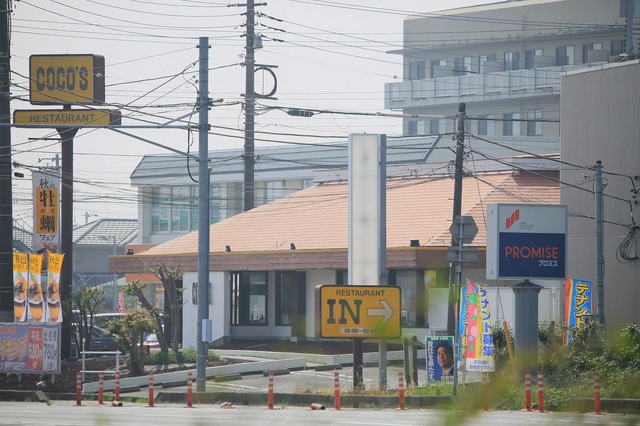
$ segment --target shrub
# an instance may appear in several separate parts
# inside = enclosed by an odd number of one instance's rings
[[[197,350],[194,348],[179,349],[177,356],[175,352],[171,351],[168,352],[168,363],[175,364],[196,363],[197,355]],[[151,352],[142,359],[145,365],[155,364],[164,364],[161,351],[156,350]],[[218,354],[213,351],[208,351],[207,356],[207,362],[214,362],[220,359]]]

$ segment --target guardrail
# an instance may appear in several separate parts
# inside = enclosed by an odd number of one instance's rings
[[[82,380],[83,384],[85,380],[85,373],[96,373],[115,374],[120,372],[120,351],[81,351],[81,363],[82,368],[81,370],[82,376]],[[115,371],[88,370],[86,370],[86,355],[115,355]]]

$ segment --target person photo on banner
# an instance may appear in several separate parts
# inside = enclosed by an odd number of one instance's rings
[[[447,341],[442,341],[437,344],[436,351],[436,356],[438,364],[442,370],[442,376],[449,376],[453,375],[454,360],[453,349],[452,345]]]

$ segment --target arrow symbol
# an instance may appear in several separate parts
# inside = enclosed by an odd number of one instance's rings
[[[369,308],[367,311],[368,316],[373,317],[377,317],[382,316],[384,317],[380,323],[384,325],[389,321],[394,313],[394,311],[386,300],[381,300],[380,302],[383,308]]]

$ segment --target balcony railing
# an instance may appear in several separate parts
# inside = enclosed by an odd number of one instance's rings
[[[391,83],[385,84],[385,109],[394,109],[439,105],[458,102],[458,98],[466,98],[470,101],[528,96],[538,96],[542,94],[559,94],[561,87],[561,75],[567,72],[580,69],[596,67],[603,67],[604,62],[590,64],[572,65],[518,70],[484,74],[475,74]]]

